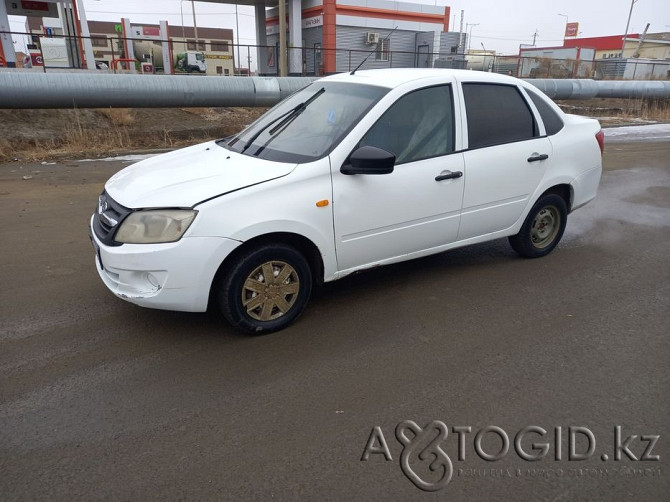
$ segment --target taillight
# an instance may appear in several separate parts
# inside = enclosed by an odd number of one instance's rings
[[[604,133],[601,129],[595,136],[601,151],[601,155],[605,154],[604,153]]]

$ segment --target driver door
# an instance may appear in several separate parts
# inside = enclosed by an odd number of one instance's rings
[[[450,84],[427,87],[409,92],[396,101],[367,132],[357,146],[373,146],[394,153],[396,157],[394,172],[383,175],[345,175],[340,172],[340,166],[333,165],[333,187],[335,242],[339,270],[344,271],[383,262],[404,259],[408,255],[440,247],[455,241],[458,234],[464,186],[464,162],[462,153],[454,153],[455,124],[453,90]]]

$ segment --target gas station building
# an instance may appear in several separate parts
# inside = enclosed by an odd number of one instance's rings
[[[357,64],[373,52],[365,67],[374,68],[393,66],[432,67],[441,58],[442,63],[457,59],[465,43],[464,37],[459,33],[449,31],[450,8],[385,0],[288,0],[282,3],[275,0],[198,0],[202,2],[247,5],[255,8],[258,73],[268,75],[328,74],[346,70]],[[59,18],[64,36],[85,38],[67,40],[70,67],[91,69],[96,67],[96,60],[83,0],[0,0],[0,31],[10,31],[8,15],[17,15],[46,18]],[[1,34],[0,55],[7,66],[15,66],[16,60],[11,35]],[[170,31],[166,21],[161,21],[159,29],[165,68],[171,68],[168,63]],[[130,20],[123,19],[123,37],[128,39],[125,54],[133,54]]]

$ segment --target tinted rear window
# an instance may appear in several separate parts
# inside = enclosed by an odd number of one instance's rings
[[[548,136],[555,134],[563,128],[563,122],[558,113],[540,96],[535,92],[526,88],[526,91],[537,108],[543,122]]]
[[[472,83],[464,83],[463,87],[467,116],[468,128],[469,148],[477,148],[529,139],[538,136],[536,124],[533,115],[524,98],[516,86],[494,84]]]

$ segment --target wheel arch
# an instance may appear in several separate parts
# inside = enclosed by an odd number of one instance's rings
[[[545,190],[536,200],[538,200],[544,196],[550,194],[555,194],[561,197],[565,202],[567,209],[568,214],[571,212],[574,199],[574,192],[573,188],[570,184],[564,183],[560,183],[562,184],[557,184]]]
[[[277,243],[285,244],[293,247],[303,255],[307,261],[312,272],[312,279],[315,286],[324,282],[324,265],[322,256],[318,247],[309,239],[302,235],[290,232],[274,232],[256,236],[246,241],[233,250],[224,260],[219,267],[214,277],[210,286],[209,299],[209,306],[211,306],[214,292],[222,277],[236,260],[250,249],[264,244]]]
[[[566,178],[559,178],[552,180],[546,184],[537,188],[533,196],[529,198],[526,207],[514,224],[506,229],[506,236],[514,235],[520,231],[529,213],[538,200],[548,194],[555,194],[559,196],[564,200],[568,215],[572,211],[574,200],[574,188]]]

